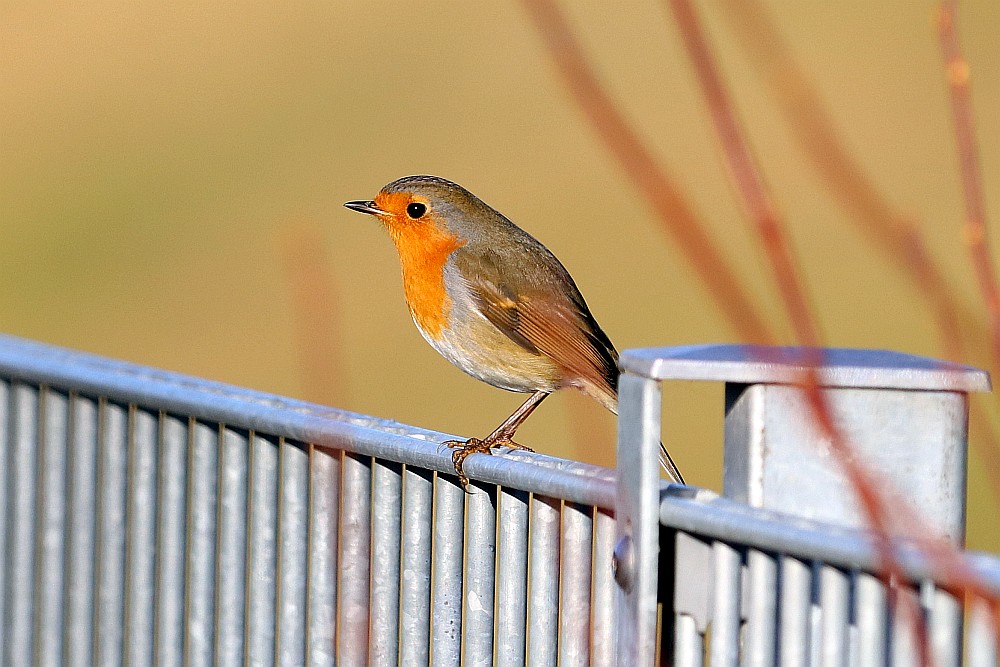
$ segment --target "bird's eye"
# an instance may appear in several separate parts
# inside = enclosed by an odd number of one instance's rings
[[[424,215],[427,208],[425,204],[418,202],[411,202],[406,209],[407,215],[412,219],[418,219]]]

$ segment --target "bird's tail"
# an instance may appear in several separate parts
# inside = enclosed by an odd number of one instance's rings
[[[591,384],[582,385],[581,389],[617,416],[617,391],[616,384],[602,383],[601,385]],[[659,460],[662,468],[673,483],[685,484],[684,479],[665,446],[660,442]]]
[[[671,481],[678,484],[686,484],[680,472],[663,443],[661,441],[660,448],[659,459],[661,466],[667,474]]]

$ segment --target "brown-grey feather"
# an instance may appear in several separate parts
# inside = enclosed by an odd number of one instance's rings
[[[565,370],[567,385],[578,379],[588,382],[596,389],[614,399],[617,383],[617,354],[611,342],[598,325],[568,273],[554,257],[528,274],[539,276],[543,282],[538,285],[524,285],[522,271],[525,260],[533,263],[529,253],[493,248],[480,252],[463,248],[457,250],[455,259],[462,269],[478,307],[484,316],[502,332],[527,350],[547,356]],[[559,289],[550,289],[551,283],[558,283]],[[510,253],[529,257],[509,257]],[[518,276],[509,275],[513,271],[518,271]],[[512,286],[516,279],[517,289]]]

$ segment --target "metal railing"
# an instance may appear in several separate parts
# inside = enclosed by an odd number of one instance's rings
[[[459,487],[440,433],[7,337],[0,337],[0,652],[3,665],[46,664],[649,665],[658,651],[684,665],[712,664],[916,664],[907,624],[891,613],[887,600],[910,589],[886,590],[872,573],[878,564],[867,535],[661,482],[657,468],[661,364],[645,365],[651,354],[624,357],[617,471],[522,452],[470,457],[464,468],[474,482],[468,495]],[[962,644],[961,606],[946,592],[947,581],[919,553],[902,550],[900,557],[931,625],[938,665],[957,664]],[[995,664],[996,647],[983,606],[972,602],[964,633],[969,665]],[[991,589],[1000,594],[1000,567],[995,559],[974,555],[968,560]],[[657,603],[663,603],[663,623],[657,624]]]
[[[964,600],[948,591],[952,579],[912,544],[898,545],[894,553],[909,581],[888,588],[878,574],[883,564],[870,534],[749,507],[704,490],[678,489],[678,493],[664,495],[660,504],[660,522],[674,530],[675,569],[678,574],[674,596],[674,654],[677,667],[703,665],[706,651],[711,665],[922,665],[913,612],[924,622],[933,665],[996,666],[998,653],[993,622],[986,600]],[[983,554],[966,554],[966,565],[995,596],[1000,596],[1000,560]],[[962,608],[968,613],[963,661]]]
[[[457,484],[443,434],[2,336],[0,345],[0,560],[3,664],[394,664],[614,664],[613,471],[532,454],[471,458],[464,468],[474,480],[468,495]]]
[[[733,665],[810,665],[843,667],[877,665],[997,665],[997,638],[988,600],[957,595],[956,564],[942,564],[906,541],[892,546],[902,574],[888,586],[880,574],[884,569],[855,493],[829,443],[814,424],[794,383],[803,369],[799,350],[722,345],[626,351],[621,358],[619,441],[619,488],[617,552],[635,550],[635,570],[645,568],[645,579],[628,592],[626,609],[641,628],[621,650],[634,651],[633,664],[653,664],[656,595],[674,608],[660,649],[671,652],[678,667]],[[944,536],[959,546],[964,538],[968,392],[989,390],[988,374],[976,369],[898,353],[861,350],[825,350],[819,381],[835,420],[851,442],[856,457],[920,516],[919,532]],[[726,382],[724,499],[707,491],[681,487],[663,488],[653,473],[661,435],[660,381],[676,379]],[[965,554],[963,567],[976,576],[994,601],[1000,598],[1000,559],[980,554]],[[668,581],[657,587],[656,540],[670,560]],[[922,654],[917,619],[926,623],[927,662]]]

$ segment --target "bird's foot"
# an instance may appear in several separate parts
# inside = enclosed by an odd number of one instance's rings
[[[531,448],[520,444],[505,436],[493,437],[492,436],[483,440],[475,438],[471,438],[466,441],[453,440],[441,443],[454,450],[452,456],[453,464],[460,483],[465,491],[468,491],[469,480],[463,469],[464,460],[470,455],[475,453],[486,454],[492,454],[491,449],[501,447],[532,452]]]

